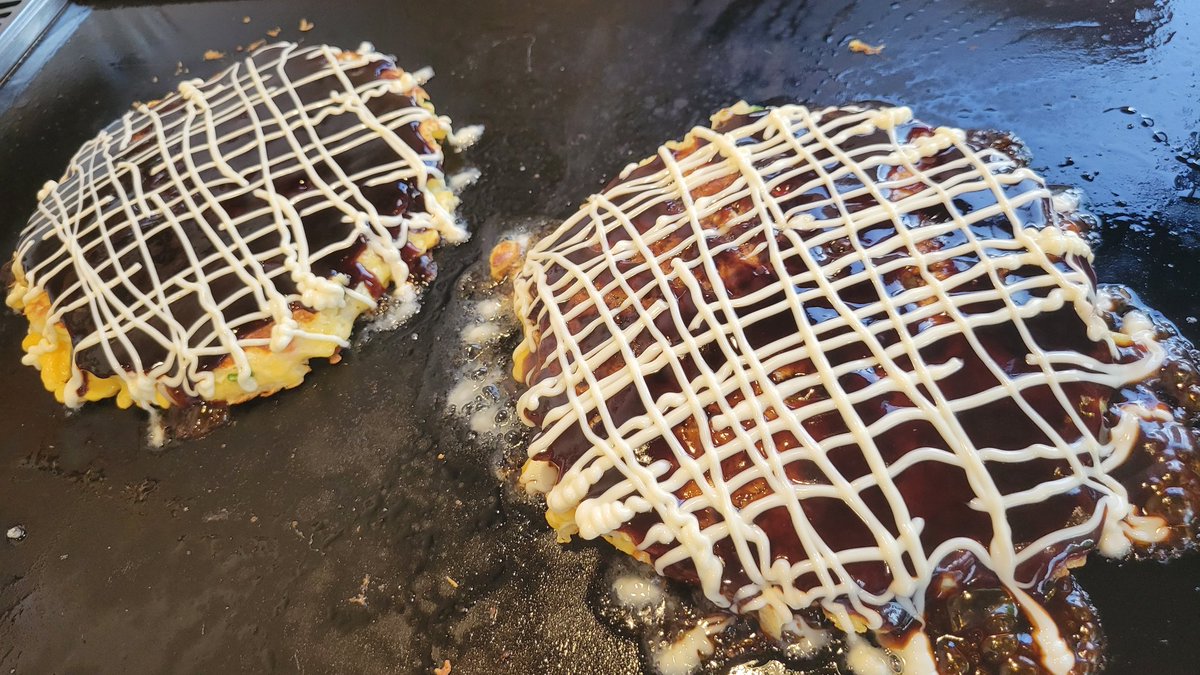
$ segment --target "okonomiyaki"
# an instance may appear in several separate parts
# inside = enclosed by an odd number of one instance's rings
[[[1200,500],[1194,419],[1200,409],[1193,348],[1121,288],[1098,288],[1083,217],[1070,193],[1054,193],[1030,167],[1023,147],[1010,135],[925,125],[903,106],[753,107],[741,102],[622,174],[562,225],[532,246],[514,280],[514,304],[525,335],[514,356],[514,376],[526,386],[517,411],[536,430],[520,480],[530,492],[546,496],[547,518],[562,540],[603,538],[667,576],[694,584],[717,606],[756,617],[765,633],[782,639],[822,620],[894,651],[908,672],[1096,672],[1102,664],[1103,636],[1087,596],[1068,573],[1090,553],[1168,557],[1195,543],[1194,512]]]
[[[430,253],[440,242],[459,243],[468,236],[454,214],[457,203],[443,169],[443,145],[456,140],[449,118],[437,115],[422,86],[431,71],[405,72],[367,43],[356,50],[282,43],[267,46],[208,80],[189,80],[161,100],[137,105],[78,151],[61,179],[46,184],[13,258],[8,304],[29,318],[24,362],[39,369],[44,386],[69,407],[114,396],[120,407],[165,408],[235,404],[300,384],[313,358],[336,359],[358,318],[388,304],[413,307],[420,287],[437,273]]]

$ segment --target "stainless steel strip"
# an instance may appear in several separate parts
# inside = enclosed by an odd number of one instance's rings
[[[0,0],[0,84],[2,84],[60,14],[67,4],[67,0]]]

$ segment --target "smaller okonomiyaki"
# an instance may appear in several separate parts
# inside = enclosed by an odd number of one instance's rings
[[[119,407],[184,408],[194,404],[230,405],[300,384],[312,358],[337,358],[358,318],[385,305],[414,307],[419,288],[437,273],[430,251],[441,242],[458,243],[468,236],[453,214],[459,200],[447,189],[442,143],[455,140],[449,118],[438,116],[421,86],[432,73],[403,71],[367,43],[355,51],[283,43],[267,46],[208,80],[189,80],[164,99],[136,106],[78,151],[61,179],[47,183],[14,255],[8,304],[29,318],[25,363],[40,369],[44,386],[69,407],[114,396]]]
[[[800,634],[813,608],[849,634],[865,630],[904,657],[906,672],[1094,672],[1101,667],[1102,635],[1086,596],[1068,573],[1090,553],[1168,555],[1193,545],[1200,483],[1193,410],[1163,382],[1164,363],[1196,358],[1189,345],[1111,288],[1098,292],[1082,218],[1071,199],[1048,190],[1012,136],[924,125],[903,107],[759,108],[741,103],[621,175],[530,250],[514,282],[514,304],[525,334],[514,356],[514,375],[527,386],[517,409],[536,430],[521,479],[529,491],[545,495],[548,520],[562,539],[602,537],[664,575],[696,584],[719,607],[756,616],[768,635]],[[1170,473],[1149,468],[1168,461]]]

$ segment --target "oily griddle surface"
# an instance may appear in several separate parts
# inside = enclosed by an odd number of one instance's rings
[[[183,77],[211,75],[225,63],[202,60],[208,48],[230,55],[279,25],[281,38],[355,46],[366,38],[410,69],[432,64],[438,75],[427,87],[440,112],[488,127],[483,141],[466,155],[485,177],[465,194],[462,214],[477,232],[468,244],[439,252],[440,273],[415,321],[357,347],[339,366],[318,367],[302,388],[234,410],[235,424],[205,439],[154,452],[144,441],[144,416],[103,404],[68,415],[19,361],[23,319],[0,318],[0,532],[20,523],[29,534],[21,543],[0,541],[0,672],[425,672],[449,658],[456,673],[640,673],[637,646],[602,627],[587,603],[593,578],[616,554],[599,545],[557,546],[537,511],[509,500],[482,451],[445,414],[445,393],[462,358],[456,323],[467,305],[456,288],[501,232],[530,217],[561,218],[621,169],[732,101],[836,103],[867,99],[904,102],[929,122],[1015,130],[1035,152],[1034,166],[1056,183],[1081,185],[1103,219],[1097,265],[1101,281],[1128,282],[1196,339],[1200,309],[1200,193],[1196,54],[1200,43],[1198,3],[1089,0],[791,2],[322,2],[266,2],[71,6],[0,93],[0,251],[11,251],[43,181],[58,177],[73,151],[135,100],[153,99]],[[1191,672],[1200,655],[1200,558],[1164,565],[1093,562],[1079,574],[1100,610],[1110,639],[1111,672]],[[850,37],[887,45],[880,56],[852,55],[845,46]],[[302,16],[316,27],[300,33]]]

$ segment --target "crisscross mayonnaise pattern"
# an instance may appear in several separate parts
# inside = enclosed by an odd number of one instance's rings
[[[722,592],[723,563],[713,546],[727,538],[750,582],[731,597],[739,611],[800,609],[818,603],[838,612],[842,601],[875,626],[881,604],[895,600],[917,615],[935,564],[952,551],[967,549],[1016,588],[1016,567],[1040,549],[1092,533],[1130,513],[1124,489],[1106,473],[1129,452],[1128,433],[1095,438],[1061,388],[1067,382],[1094,382],[1116,387],[1149,375],[1159,362],[1162,350],[1148,343],[1144,359],[1114,365],[1074,352],[1044,350],[1032,339],[1024,322],[1043,313],[1073,307],[1092,339],[1114,343],[1096,309],[1093,285],[1074,259],[1091,260],[1085,240],[1056,226],[1027,227],[1019,216],[1020,207],[1052,197],[1038,177],[995,148],[975,148],[958,129],[942,128],[912,141],[897,138],[896,127],[912,119],[908,108],[810,109],[794,105],[775,108],[728,132],[694,128],[695,149],[660,148],[661,169],[652,172],[629,167],[617,181],[531,250],[516,283],[516,308],[525,325],[524,352],[536,352],[557,370],[525,375],[529,388],[518,404],[523,417],[540,414],[541,430],[528,449],[531,459],[550,449],[565,430],[577,428],[591,446],[545,493],[550,511],[570,515],[585,539],[611,534],[642,512],[655,515],[641,547],[665,543],[671,548],[655,560],[658,570],[690,561],[708,598],[724,606],[732,603]],[[988,513],[995,535],[990,543],[959,536],[929,548],[921,542],[922,519],[912,517],[894,482],[898,475],[925,461],[959,466],[976,494],[969,507]],[[1095,513],[1021,550],[1013,543],[1006,512],[1082,486],[1104,495]],[[1009,398],[1053,441],[1016,451],[974,446],[955,414]],[[962,360],[929,365],[918,350],[953,335],[964,335],[1000,384],[956,400],[939,389],[939,381],[956,372]],[[800,504],[809,498],[841,499],[870,530],[876,545],[836,551],[808,521]],[[769,261],[773,280],[765,288],[738,296],[726,290],[715,256],[753,242],[749,255]],[[1038,457],[1066,461],[1070,471],[1022,492],[1002,494],[988,473],[988,462],[1025,462]],[[1012,323],[1024,338],[1033,371],[1012,378],[989,356],[974,332],[984,325]],[[931,423],[950,449],[919,448],[888,464],[875,442],[880,433],[917,418]],[[791,562],[772,555],[772,542],[754,518],[775,507],[787,509],[807,558]],[[1064,439],[1021,394],[1030,387],[1049,387],[1079,433]],[[769,344],[748,350],[747,327],[782,312],[792,315],[797,331]],[[865,560],[888,564],[894,581],[882,595],[865,591],[845,566]],[[844,477],[824,453],[845,444],[859,448],[870,470],[865,476]],[[913,402],[868,423],[854,405],[893,391]],[[614,394],[632,389],[647,413],[617,424],[607,402]],[[839,415],[848,432],[817,441],[804,427],[804,420],[830,412]],[[811,484],[789,480],[784,467],[800,459],[814,462],[825,479]],[[894,533],[860,496],[873,487],[882,491],[898,529]],[[671,431],[693,418],[704,450],[694,458]],[[884,375],[862,390],[846,391],[838,378],[874,366]],[[839,295],[851,285],[865,283],[877,291],[877,301],[854,308]],[[885,288],[884,274],[915,268],[922,283],[899,291]],[[639,449],[656,440],[668,443],[676,462],[639,460]],[[670,371],[682,390],[655,398],[645,379]],[[972,268],[941,279],[930,267],[965,255],[977,259]],[[1011,225],[1011,236],[983,237],[969,226],[996,217]],[[995,203],[964,214],[954,205],[957,196],[990,193]],[[689,324],[672,298],[671,284],[683,284],[697,312]],[[738,507],[731,496],[752,481],[765,481],[768,493]],[[870,245],[857,236],[864,228],[890,222],[896,234]],[[866,358],[832,362],[828,352],[852,343],[866,348]],[[814,387],[823,387],[829,397],[792,409],[786,400]],[[648,227],[633,220],[668,201],[681,205]],[[775,382],[772,371],[811,360],[813,372]],[[948,218],[915,226],[905,216],[937,206]],[[753,465],[731,476],[723,475],[721,462],[742,452]],[[938,249],[920,244],[953,231],[962,244]],[[921,159],[956,147],[958,156],[922,170]],[[1002,270],[1034,267],[1041,273],[1006,284]],[[816,251],[840,240],[853,249],[823,261]],[[829,303],[831,316],[814,322],[804,309],[813,302]],[[749,225],[740,237],[721,240],[713,229]],[[932,317],[947,319],[917,332],[898,328]],[[988,301],[1000,307],[988,313],[963,312],[963,306]],[[711,508],[720,517],[703,530],[695,513]],[[785,431],[800,441],[796,447],[779,449],[774,438]],[[723,225],[717,215],[735,204],[748,205]],[[619,479],[597,495],[592,488],[614,471]],[[700,494],[682,501],[674,494],[690,482]],[[960,286],[975,278],[991,280],[980,290],[963,291]],[[709,366],[700,350],[719,350],[718,367]],[[795,584],[803,574],[819,581],[806,591]],[[624,364],[612,373],[598,371],[616,356]],[[796,196],[824,189],[824,199],[796,200]],[[679,241],[667,251],[650,248],[670,237]],[[680,340],[659,328],[668,316]],[[898,340],[881,341],[882,332],[893,331]],[[882,131],[882,142],[860,140]],[[700,373],[685,374],[685,359]]]
[[[158,384],[204,398],[213,391],[212,374],[199,366],[204,358],[231,356],[238,369],[238,382],[249,392],[256,387],[244,350],[254,346],[283,350],[296,336],[345,344],[340,337],[305,331],[293,318],[294,302],[318,311],[357,302],[374,307],[371,294],[349,286],[340,275],[329,279],[313,272],[313,262],[341,254],[362,242],[387,265],[399,291],[409,274],[400,252],[413,231],[435,230],[448,241],[460,241],[466,234],[429,190],[431,179],[442,181],[440,149],[423,154],[399,137],[398,128],[430,122],[449,131],[449,121],[416,103],[374,112],[368,104],[386,93],[409,95],[432,74],[427,70],[390,79],[375,77],[356,87],[347,73],[373,63],[391,68],[389,59],[366,44],[353,53],[322,45],[302,48],[285,43],[271,45],[207,81],[185,80],[172,95],[152,105],[139,104],[78,151],[61,180],[47,183],[17,251],[18,259],[41,240],[53,240],[58,248],[26,272],[29,301],[70,270],[78,280],[56,293],[42,343],[25,357],[30,362],[58,346],[55,326],[66,313],[87,308],[97,329],[89,335],[73,336],[75,353],[97,346],[128,385],[136,404],[150,406]],[[380,213],[363,194],[364,188],[411,179],[425,197],[425,211],[395,215]],[[330,208],[341,212],[347,236],[311,251],[304,227],[305,216]],[[188,262],[180,272],[163,277],[147,242],[171,233]],[[346,166],[346,154],[368,142],[385,143],[395,156],[352,173]],[[129,339],[132,330],[147,334],[168,353],[160,363],[144,363]],[[189,295],[205,310],[199,320],[184,325],[172,310]],[[228,297],[214,298],[209,285],[227,275],[234,275],[243,286]],[[72,379],[66,387],[67,404],[76,405],[84,374],[72,363]],[[249,194],[255,206],[240,214],[227,213],[222,203]],[[238,328],[271,321],[270,337],[238,337]],[[330,116],[355,116],[344,129],[323,133],[319,124]],[[293,196],[276,190],[282,181],[304,179],[310,189]],[[145,270],[151,282],[146,288],[131,282],[131,276]],[[230,308],[245,297],[253,300],[250,311],[230,312]],[[279,278],[290,278],[298,292],[285,292],[276,286]],[[287,67],[304,61],[308,65],[295,80]],[[122,369],[116,351],[130,355],[132,370]],[[194,243],[212,244],[212,253],[201,258]],[[267,153],[271,141],[287,150]],[[134,300],[128,303],[116,295],[118,288]],[[195,243],[184,228],[201,233]]]

